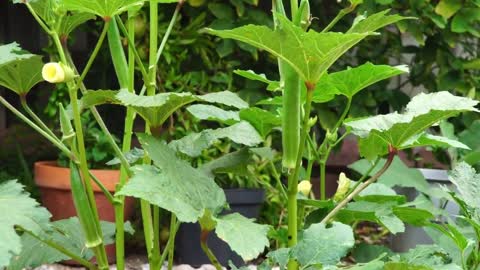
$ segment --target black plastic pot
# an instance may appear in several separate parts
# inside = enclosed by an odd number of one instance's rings
[[[181,225],[176,237],[176,249],[175,254],[177,263],[182,264],[188,264],[194,267],[199,267],[205,264],[211,264],[208,258],[204,253],[200,246],[200,227],[198,223],[186,223]],[[262,204],[264,201],[264,189],[226,189],[225,192],[227,201],[230,206],[230,210],[223,212],[226,214],[235,212],[239,213],[248,218],[258,218]],[[226,243],[220,239],[212,231],[207,242],[209,247],[223,266],[227,266],[230,260],[237,266],[245,265],[243,259],[230,249]]]

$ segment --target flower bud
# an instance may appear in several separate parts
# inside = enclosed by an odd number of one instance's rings
[[[303,195],[308,196],[311,190],[312,186],[312,184],[307,180],[302,180],[298,185],[298,191],[303,194]]]
[[[338,187],[336,192],[334,196],[334,201],[336,201],[337,202],[342,200],[348,192],[349,191],[352,180],[351,180],[347,177],[346,176],[344,172],[340,173],[338,183]]]
[[[49,82],[52,83],[61,83],[69,81],[73,79],[74,78],[74,74],[73,70],[62,63],[51,62],[46,64],[45,64],[42,69],[42,76],[44,80]]]

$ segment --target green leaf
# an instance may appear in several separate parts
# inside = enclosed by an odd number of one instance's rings
[[[187,110],[190,113],[196,118],[200,120],[204,120],[215,121],[229,125],[236,123],[240,121],[239,113],[235,111],[227,111],[212,105],[196,104],[188,107]]]
[[[427,269],[462,269],[457,266],[452,268],[444,268],[443,266],[449,265],[451,260],[446,252],[441,247],[434,245],[420,245],[412,249],[407,252],[400,255],[400,261],[407,264],[411,266],[419,266],[428,267]]]
[[[208,210],[215,213],[223,207],[226,202],[225,195],[222,189],[215,183],[213,179],[207,176],[200,171],[193,168],[186,162],[176,157],[175,152],[163,142],[150,136],[143,134],[139,134],[138,137],[144,149],[152,159],[154,163],[159,169],[153,166],[137,166],[133,167],[135,174],[129,181],[117,194],[127,196],[131,196],[143,199],[151,203],[174,213],[181,222],[195,222]]]
[[[396,204],[396,202],[382,203],[376,203],[364,201],[359,201],[357,202],[353,202],[348,204],[346,208],[342,209],[337,216],[338,219],[344,222],[363,221],[371,221],[380,223],[384,226],[393,234],[405,231],[405,227],[403,223],[393,212],[393,208]]]
[[[31,89],[35,85],[43,80],[41,72],[43,66],[42,57],[38,55],[34,55],[22,50],[17,43],[12,43],[0,46],[0,86],[3,86],[15,92],[19,95],[26,95]]]
[[[249,108],[249,104],[242,99],[236,94],[232,92],[228,91],[220,91],[222,92],[217,92],[209,93],[204,95],[198,96],[199,100],[211,103],[214,103],[221,104],[239,109]]]
[[[244,109],[240,111],[240,118],[248,122],[253,125],[260,135],[264,138],[275,128],[280,127],[282,122],[280,116],[277,115],[265,110],[255,107]]]
[[[435,12],[443,17],[443,18],[448,19],[453,16],[456,12],[462,8],[462,0],[440,0],[435,8]]]
[[[241,109],[248,107],[248,103],[244,101],[235,94],[229,91],[226,91],[211,93],[199,96],[188,93],[175,93],[171,92],[167,93],[161,93],[154,96],[140,96],[130,92],[124,88],[115,96],[124,106],[130,106],[140,115],[153,127],[160,127],[170,115],[180,108],[195,101],[202,101],[210,103],[216,103]]]
[[[290,251],[290,249],[288,248],[280,248],[269,252],[266,256],[271,260],[272,260],[273,264],[278,264],[280,269],[281,270],[285,269],[286,266],[290,257],[289,255]]]
[[[143,149],[141,149],[134,147],[133,149],[125,153],[124,154],[125,157],[129,164],[132,164],[143,158],[145,155],[145,153]],[[106,165],[111,166],[121,164],[120,160],[121,159],[115,158],[106,163]]]
[[[235,152],[230,153],[204,164],[198,168],[200,170],[210,177],[214,177],[214,173],[234,173],[237,175],[248,175],[249,171],[247,170],[247,166],[252,163],[252,159],[248,149],[244,148]]]
[[[169,146],[177,151],[178,151],[191,157],[196,157],[201,155],[202,151],[206,149],[221,139],[227,138],[236,143],[248,146],[255,146],[263,141],[261,137],[252,125],[244,121],[242,121],[229,127],[216,129],[215,130],[209,129],[204,130],[199,133],[192,133],[178,140],[170,142]]]
[[[397,14],[391,15],[386,15],[389,11],[388,9],[383,11],[376,13],[366,18],[363,18],[359,20],[355,20],[354,24],[352,26],[346,33],[366,33],[373,32],[387,25],[398,22],[398,21],[406,19],[414,19],[411,17],[403,17]]]
[[[52,222],[52,230],[42,232],[38,235],[41,239],[51,241],[62,246],[69,251],[89,261],[94,255],[90,249],[85,248],[86,241],[82,231],[77,229],[81,226],[77,217],[73,217],[68,219]],[[48,263],[54,263],[71,258],[60,252],[54,249],[28,234],[24,234],[21,238],[23,247],[21,253],[13,258],[8,268],[10,270],[19,270],[36,267]],[[110,222],[101,221],[100,223],[104,237],[104,243],[108,245],[114,243],[115,228],[115,224]],[[130,223],[126,222],[126,232],[133,233]]]
[[[109,1],[101,0],[63,0],[63,4],[64,8],[71,11],[75,11],[84,12],[97,15],[103,18],[111,18],[116,15],[120,14],[128,10],[128,9],[137,7],[143,5],[144,0],[107,0]]]
[[[313,224],[303,232],[303,239],[300,240],[297,245],[292,248],[291,255],[294,258],[305,268],[320,264],[323,266],[334,265],[338,263],[348,252],[354,246],[354,237],[351,227],[341,223],[333,222],[330,228],[326,228],[324,223]]]
[[[474,168],[464,162],[460,162],[449,174],[449,180],[454,183],[458,190],[460,197],[471,207],[475,208],[480,209],[480,196],[479,198],[480,190],[480,174],[477,174]]]
[[[257,48],[265,50],[288,63],[299,75],[303,80],[312,84],[316,84],[320,78],[335,61],[349,49],[371,33],[352,34],[334,33],[318,33],[312,30],[306,32],[301,28],[296,26],[286,18],[276,13],[280,26],[273,30],[265,26],[248,25],[230,30],[218,30],[208,29],[209,33],[225,38],[233,39],[244,42]]]
[[[379,81],[408,72],[408,68],[405,66],[396,66],[394,67],[386,65],[375,65],[369,62],[358,67],[346,69],[342,71],[329,74],[322,77],[316,87],[315,92],[329,90],[330,94],[336,94],[343,95],[350,99],[361,90]],[[322,95],[322,93],[318,93],[317,96]]]
[[[445,119],[466,111],[478,111],[475,107],[478,103],[478,101],[463,97],[455,96],[446,91],[428,94],[421,93],[413,98],[407,105],[405,112],[401,114],[396,112],[385,115],[379,115],[363,119],[346,121],[345,125],[351,128],[353,133],[361,138],[359,145],[361,155],[369,159],[373,159],[378,156],[385,155],[388,151],[388,144],[398,149],[405,149],[409,147],[404,144],[431,126]]]
[[[385,202],[393,201],[397,203],[401,204],[406,202],[406,197],[402,195],[397,195],[395,191],[389,187],[384,184],[380,183],[373,183],[361,192],[359,194],[355,199],[357,201],[364,201],[380,203]]]
[[[476,37],[480,37],[480,32],[477,25],[480,20],[480,8],[463,8],[458,12],[457,12],[453,19],[451,24],[451,28],[452,32],[457,33],[470,33]]]
[[[120,100],[115,96],[119,93],[119,91],[113,90],[88,90],[82,97],[80,101],[80,104],[82,108],[88,108],[92,106],[95,106],[105,104],[120,104]]]
[[[19,226],[24,229],[36,233],[41,231],[49,224],[50,213],[44,208],[39,206],[39,205],[34,199],[30,198],[28,194],[23,191],[23,186],[16,181],[10,181],[0,184],[0,213],[3,213],[0,217],[0,248],[0,269],[8,265],[12,257],[16,256],[21,253],[23,247],[22,245],[20,236],[16,232],[15,226]]]
[[[215,232],[219,238],[223,240],[238,254],[246,261],[254,259],[263,252],[265,248],[269,246],[269,242],[267,236],[270,226],[257,224],[251,220],[237,213],[233,213],[215,219],[217,223],[215,230]]]
[[[411,138],[409,141],[405,142],[402,148],[409,148],[427,146],[432,146],[446,148],[450,148],[450,147],[463,149],[470,150],[468,146],[456,140],[447,138],[445,137],[432,135],[427,133],[423,133]]]
[[[140,96],[123,89],[115,96],[124,106],[130,106],[149,123],[151,127],[160,127],[170,116],[170,115],[183,106],[198,100],[196,96],[190,93],[161,93],[154,96]]]
[[[366,263],[371,261],[377,258],[383,254],[388,254],[390,255],[394,253],[388,248],[382,245],[376,245],[368,244],[364,242],[363,242],[359,244],[358,244],[352,252],[352,255],[356,262],[361,263]]]
[[[280,82],[267,79],[265,74],[256,74],[254,71],[250,70],[234,70],[234,73],[238,75],[248,79],[262,82],[267,84],[268,85],[267,90],[274,91],[281,91]]]
[[[62,37],[68,37],[73,30],[75,30],[77,27],[90,20],[95,19],[95,16],[91,14],[87,13],[80,12],[76,12],[74,13],[68,13],[65,15],[59,18],[60,19],[60,23],[58,24],[57,33]]]

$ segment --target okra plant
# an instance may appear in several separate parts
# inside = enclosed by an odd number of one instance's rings
[[[285,186],[275,171],[278,186],[287,201],[288,233],[288,247],[269,252],[262,266],[266,269],[274,265],[291,270],[312,268],[327,269],[436,269],[478,268],[479,254],[478,202],[467,185],[478,191],[478,177],[466,167],[453,174],[461,196],[449,193],[454,200],[464,204],[466,221],[471,223],[477,241],[459,237],[456,225],[433,223],[434,215],[427,210],[407,204],[405,198],[396,194],[391,188],[376,182],[394,162],[397,151],[420,146],[467,147],[454,140],[429,134],[428,129],[440,121],[463,112],[476,111],[477,101],[443,92],[419,95],[413,98],[404,111],[361,119],[348,119],[349,109],[355,95],[373,83],[408,72],[405,66],[378,65],[367,63],[338,72],[328,72],[335,61],[362,40],[375,35],[378,29],[408,18],[383,12],[357,17],[349,30],[344,33],[330,31],[341,18],[354,10],[361,1],[353,1],[321,33],[308,29],[312,23],[308,0],[290,0],[291,11],[287,14],[281,0],[272,1],[274,27],[248,25],[230,30],[205,29],[206,33],[239,41],[269,52],[278,59],[280,81],[274,81],[250,71],[235,71],[239,75],[264,82],[278,96],[258,103],[278,107],[277,113],[251,106],[232,92],[226,91],[197,95],[190,93],[157,93],[157,64],[173,26],[177,21],[184,0],[14,0],[27,8],[56,46],[59,62],[43,64],[41,57],[24,51],[15,43],[0,46],[0,84],[18,94],[26,115],[15,108],[0,96],[2,104],[56,146],[70,158],[72,194],[78,218],[49,222],[50,214],[24,193],[20,184],[10,181],[0,186],[1,212],[0,225],[0,259],[0,267],[20,269],[72,258],[89,269],[109,269],[105,245],[116,242],[117,269],[125,269],[124,233],[132,231],[123,215],[125,197],[130,196],[140,199],[143,229],[150,269],[161,269],[166,259],[170,270],[173,262],[175,234],[181,222],[198,222],[201,227],[201,246],[217,270],[222,268],[207,242],[209,234],[215,233],[246,261],[259,257],[269,245],[267,234],[272,228],[268,225],[260,225],[238,214],[222,214],[227,205],[224,192],[213,180],[219,169],[238,166],[238,152],[195,168],[187,161],[197,157],[218,140],[227,139],[248,149],[241,153],[260,155],[269,149],[259,147],[275,128],[282,128],[283,173],[286,179]],[[450,237],[457,245],[462,255],[461,259],[454,262],[443,260],[411,262],[408,257],[380,255],[370,262],[348,265],[342,260],[355,245],[352,223],[363,220],[377,222],[393,233],[405,231],[404,223],[430,227]],[[116,159],[111,162],[121,164],[121,178],[113,195],[88,171],[80,113],[90,110],[115,151]],[[333,147],[339,144],[349,134],[357,135],[361,154],[372,167],[356,182],[342,177],[336,197],[328,199],[325,195],[325,163]],[[43,79],[51,83],[65,83],[69,89],[70,107],[60,109],[61,138],[50,130],[28,106],[27,93]],[[68,36],[78,25],[97,18],[102,20],[102,31],[85,67],[79,72],[68,51]],[[224,127],[203,130],[169,142],[160,139],[163,124],[176,111],[187,106],[188,111],[200,120],[220,122]],[[106,38],[121,90],[90,89],[83,83]],[[344,112],[332,130],[328,130],[319,147],[309,129],[317,122],[311,116],[312,104],[328,102],[340,96],[346,101]],[[114,104],[126,107],[124,135],[121,147],[116,143],[95,107],[104,104]],[[144,4],[148,4],[150,37],[148,65],[144,65],[135,46],[134,23],[136,13]],[[115,208],[115,224],[100,221],[91,185],[98,185]],[[159,42],[157,33],[159,4],[178,3],[163,39]],[[320,200],[310,198],[310,175],[314,161],[319,162],[321,171]],[[160,246],[160,208],[170,213],[170,235],[163,252]],[[133,122],[138,115],[145,121],[145,132],[136,134],[143,150],[131,149]],[[308,153],[307,175],[300,180],[303,156]],[[142,89],[135,89],[135,72],[139,72],[143,83]],[[437,256],[451,253],[430,249],[423,256]],[[460,175],[465,169],[470,174],[467,182]],[[127,56],[123,50],[122,38],[128,42]]]

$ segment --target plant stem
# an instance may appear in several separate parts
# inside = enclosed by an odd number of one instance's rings
[[[349,194],[357,188],[370,174],[377,165],[381,159],[382,158],[378,157],[377,158],[372,165],[367,171],[357,182],[350,192],[347,194]]]
[[[89,174],[91,178],[95,183],[102,191],[105,196],[109,202],[113,205],[115,204],[115,199],[108,189],[104,186],[102,182],[90,171],[89,170]]]
[[[53,32],[49,28],[44,22],[36,13],[32,7],[28,2],[25,2],[25,4],[32,15],[37,22],[47,34],[51,34]]]
[[[124,220],[125,196],[116,196],[117,201],[119,202],[115,207],[116,238],[116,246],[117,268],[119,270],[125,270],[125,255],[124,234],[125,236],[124,227]],[[134,20],[133,11],[129,10],[128,13],[128,20],[127,25],[129,33],[127,38],[133,43],[129,43],[128,52],[128,91],[134,94],[135,64],[135,49],[134,44],[135,40],[134,27],[135,22]],[[127,106],[126,111],[122,148],[122,152],[128,152],[131,147],[132,136],[134,117],[134,109]],[[115,187],[118,192],[127,182],[129,168],[121,165],[121,170],[119,184]],[[143,65],[140,60],[141,65]]]
[[[177,224],[178,222],[176,217],[175,214],[171,213],[170,230],[170,232],[168,242],[166,247],[164,248],[169,251],[168,252],[168,270],[172,270],[173,266],[174,248],[174,241],[178,227]],[[162,262],[163,264],[163,259]]]
[[[215,266],[216,270],[222,270],[222,267],[218,260],[211,250],[209,248],[207,244],[208,236],[210,232],[211,231],[207,231],[203,230],[201,232],[201,241],[200,239],[202,249],[205,253],[209,259],[211,263]]]
[[[87,62],[87,63],[83,70],[77,83],[75,87],[75,89],[79,89],[91,67],[104,41],[109,27],[110,21],[106,21],[103,26],[103,28],[95,47]]]
[[[80,164],[79,163],[80,170],[82,174],[84,184],[87,194],[94,217],[94,222],[96,223],[96,227],[100,235],[102,235],[99,219],[98,209],[97,208],[89,171],[87,165],[86,153],[84,140],[83,129],[80,116],[80,112],[78,106],[77,90],[73,88],[71,83],[69,83],[69,92],[72,110],[75,129],[76,138],[78,153]],[[94,250],[97,260],[100,269],[108,269],[109,266],[108,261],[106,258],[105,248],[103,242],[98,246]]]
[[[352,12],[355,8],[355,7],[356,6],[352,5],[348,7],[347,8],[341,9],[334,19],[320,32],[323,33],[327,32],[336,25],[336,23],[340,20],[346,15]]]
[[[64,144],[60,142],[55,138],[54,138],[46,132],[41,128],[39,127],[28,118],[19,111],[6,100],[1,96],[0,97],[0,103],[1,103],[8,109],[23,121],[39,133],[48,140],[65,154],[72,160],[75,162],[78,162],[74,155]]]
[[[383,167],[373,176],[371,178],[357,186],[349,195],[336,205],[334,209],[320,222],[323,223],[327,223],[344,207],[356,196],[367,187],[371,184],[375,182],[383,173],[385,173],[392,163],[394,158],[398,151],[391,146],[389,146],[389,152],[387,160]]]
[[[174,249],[175,237],[180,225],[180,223],[177,219],[176,221],[176,217],[173,215],[175,218],[175,225],[170,227],[170,233],[169,238],[167,242],[166,246],[162,254],[160,261],[160,265],[163,265],[164,262],[168,253],[169,255],[171,250],[172,253]],[[173,230],[171,229],[174,228]]]
[[[298,150],[296,164],[294,171],[289,175],[288,184],[288,207],[287,205],[288,213],[288,247],[294,247],[297,243],[297,233],[298,229],[297,218],[297,202],[298,184],[298,180],[304,148],[309,129],[308,121],[309,121],[313,95],[313,91],[316,87],[306,82],[307,88],[307,94],[305,108],[305,114],[303,122],[302,133],[300,139],[300,144]],[[293,270],[298,269],[298,264],[296,260],[290,259],[288,262],[288,270]]]
[[[319,161],[320,171],[320,199],[325,201],[326,197],[326,164],[330,155],[331,151],[346,135],[332,143],[326,135],[320,147],[324,152],[321,156]],[[340,117],[331,131],[335,134],[337,134],[339,128],[342,124],[345,118],[350,110],[352,99],[349,97],[347,103]]]
[[[24,109],[37,124],[40,127],[46,132],[53,138],[54,138],[58,141],[61,142],[61,141],[46,125],[31,109],[28,104],[26,100],[26,96],[24,95],[20,95],[20,98],[21,104]]]
[[[89,269],[93,270],[98,268],[92,263],[76,255],[75,253],[71,252],[62,246],[57,243],[47,239],[43,239],[39,236],[35,234],[30,231],[23,228],[21,228],[21,230],[43,243],[56,250],[60,252],[77,262]]]
[[[270,165],[273,176],[277,183],[278,187],[281,191],[281,192],[285,199],[289,198],[288,197],[287,193],[282,182],[281,183],[281,178],[276,169],[275,166],[272,161],[269,161],[269,165]]]
[[[156,59],[155,63],[157,64],[162,54],[165,47],[167,41],[170,36],[174,25],[177,20],[179,14],[182,7],[186,0],[179,0],[179,1],[173,14],[166,31],[163,37],[160,45],[157,51],[156,55]]]
[[[299,4],[298,5],[298,0],[290,0],[291,9],[291,13],[292,21],[294,17],[295,17],[298,10]],[[282,1],[284,0],[279,0]]]

